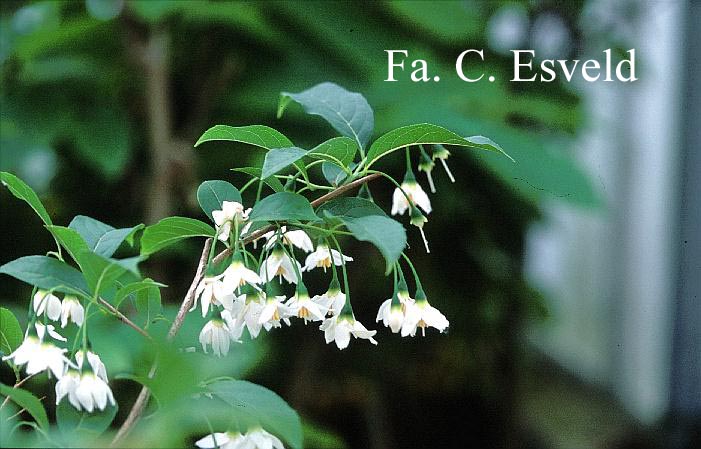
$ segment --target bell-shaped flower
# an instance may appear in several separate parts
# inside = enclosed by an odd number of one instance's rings
[[[265,304],[259,316],[258,321],[266,330],[270,330],[273,327],[281,327],[281,320],[290,326],[290,322],[289,318],[293,315],[291,308],[283,303],[282,301],[286,299],[285,296],[279,296],[267,294]]]
[[[454,183],[455,179],[452,173],[447,164],[446,160],[451,156],[450,152],[442,145],[438,144],[433,146],[433,160],[438,159],[443,166],[450,180]]]
[[[393,195],[391,214],[394,215],[398,214],[402,215],[412,206],[417,206],[424,210],[427,214],[432,211],[430,200],[425,192],[417,182],[412,172],[408,171],[400,188],[395,188]]]
[[[68,391],[69,400],[80,412],[81,408],[90,413],[97,409],[103,411],[109,402],[113,407],[116,403],[112,391],[106,382],[89,369],[85,369],[80,376],[80,380],[72,393]],[[61,400],[57,396],[57,403]]]
[[[282,226],[278,235],[277,231],[271,231],[263,235],[267,240],[265,247],[269,250],[279,239],[279,234],[282,235],[282,244],[287,245],[292,245],[306,252],[311,252],[314,248],[311,239],[305,231],[301,230],[294,230],[288,231],[286,227]]]
[[[69,402],[77,409],[81,411],[82,407],[75,393],[78,386],[80,384],[81,376],[79,371],[73,368],[69,367],[66,371],[60,378],[55,385],[56,403],[57,406],[65,396],[68,396]]]
[[[237,297],[234,303],[231,313],[232,321],[227,323],[230,329],[235,329],[231,332],[236,334],[239,328],[242,332],[244,328],[248,329],[249,333],[252,338],[256,338],[261,330],[262,326],[259,322],[260,315],[265,306],[265,294],[254,289],[250,289],[249,291]]]
[[[58,320],[61,315],[61,302],[58,297],[45,290],[38,290],[33,297],[33,309],[37,316],[41,316],[45,311],[48,318],[54,321]]]
[[[242,444],[237,448],[244,449],[285,449],[280,439],[261,428],[248,430],[245,435]]]
[[[205,317],[209,311],[210,305],[220,305],[229,310],[233,305],[233,289],[229,290],[222,281],[221,276],[205,276],[198,285],[195,291],[195,298],[191,311],[196,310],[198,301],[201,303],[202,316]]]
[[[423,229],[424,224],[429,220],[421,213],[417,207],[413,206],[411,208],[410,223],[418,228],[422,237],[423,242],[427,253],[430,253],[430,248],[429,250],[428,242]]]
[[[443,333],[449,326],[449,322],[445,316],[437,309],[431,306],[428,302],[425,294],[422,289],[418,289],[416,295],[416,299],[415,303],[405,303],[405,318],[401,330],[401,334],[403,337],[408,335],[415,336],[417,329],[421,328],[422,335],[425,335],[425,331],[426,327],[433,327]]]
[[[344,255],[335,249],[331,249],[324,243],[320,243],[317,247],[315,251],[308,255],[305,261],[304,271],[310,271],[315,268],[322,267],[325,272],[327,268],[331,267],[332,263],[337,266],[341,266],[346,261],[353,261],[352,257]]]
[[[311,301],[319,305],[321,310],[325,310],[330,315],[336,315],[340,313],[346,302],[346,295],[341,291],[338,279],[334,278],[331,282],[328,291],[320,295],[316,295],[310,299]]]
[[[378,311],[376,322],[382,321],[383,325],[390,328],[393,333],[398,333],[401,329],[405,319],[405,308],[396,291],[393,296],[382,303]]]
[[[370,331],[353,317],[352,313],[347,313],[344,311],[338,315],[325,319],[321,325],[320,330],[324,331],[326,343],[335,342],[339,349],[345,349],[349,344],[351,335],[356,338],[368,339],[371,343],[376,345],[377,341],[372,338],[376,333],[375,330]]]
[[[432,175],[432,171],[435,166],[435,164],[422,147],[421,150],[421,159],[418,166],[418,170],[425,172],[428,180],[431,192],[434,193],[436,192],[434,181]]]
[[[84,318],[84,309],[77,297],[68,295],[64,297],[61,306],[61,313],[60,317],[61,321],[61,327],[65,328],[70,320],[78,326],[82,325]]]
[[[281,283],[283,276],[288,283],[298,283],[297,272],[301,272],[302,268],[298,261],[291,259],[283,249],[277,246],[261,265],[260,270],[260,277],[265,284],[278,275]],[[293,264],[297,265],[296,270]]]
[[[235,255],[229,267],[224,271],[222,280],[226,291],[232,292],[247,284],[252,285],[256,285],[261,283],[261,278],[256,272],[247,268],[239,255]]]
[[[221,210],[216,210],[212,211],[212,216],[217,227],[217,238],[223,242],[226,242],[229,238],[232,225],[235,224],[239,225],[248,219],[248,214],[250,213],[251,209],[244,210],[243,205],[237,202],[223,201]]]
[[[306,289],[303,284],[300,284],[294,296],[293,296],[285,303],[290,309],[290,313],[295,316],[304,320],[305,326],[310,321],[322,321],[325,317],[326,309],[311,300]]]
[[[106,368],[99,355],[89,350],[88,350],[86,354],[81,350],[76,352],[75,357],[78,366],[81,367],[83,366],[85,355],[87,355],[87,361],[90,367],[95,374],[107,383],[108,379]]]
[[[238,449],[247,448],[250,446],[244,446],[245,437],[237,432],[217,432],[206,436],[195,442],[196,446],[202,449]]]
[[[48,370],[58,378],[62,376],[65,364],[69,362],[64,355],[67,350],[43,341],[43,332],[41,337],[34,332],[29,333],[17,349],[7,356],[2,358],[3,361],[10,360],[18,367],[26,365],[25,370],[28,375],[33,375]]]
[[[207,345],[211,345],[214,354],[218,357],[228,354],[231,337],[230,330],[227,324],[222,319],[212,319],[204,326],[199,335],[199,340],[205,353],[207,353]]]

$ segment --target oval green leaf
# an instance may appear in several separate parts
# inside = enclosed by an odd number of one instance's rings
[[[203,182],[198,188],[197,193],[198,201],[202,209],[209,218],[213,220],[212,211],[222,209],[222,203],[226,201],[242,203],[242,199],[241,194],[237,188],[227,181],[219,180],[211,180]]]
[[[262,169],[262,178],[266,179],[284,169],[288,167],[302,158],[307,154],[307,151],[297,147],[290,147],[288,148],[283,148],[271,149],[266,155]]]
[[[26,390],[19,388],[14,388],[0,383],[0,394],[9,398],[19,406],[27,411],[34,419],[43,430],[48,430],[49,426],[48,418],[45,410],[42,404],[38,398]]]
[[[298,194],[289,192],[278,192],[263,198],[259,203],[255,205],[249,217],[249,221],[289,221],[293,220],[308,221],[313,221],[318,220],[308,200],[304,197]]]
[[[114,419],[118,409],[117,405],[113,406],[109,404],[102,412],[98,408],[91,413],[84,411],[79,411],[70,404],[66,397],[56,406],[56,420],[60,431],[66,438],[80,441],[84,443],[94,441],[106,430],[107,430]]]
[[[84,278],[81,272],[63,262],[51,257],[34,255],[36,256],[25,256],[7,263],[0,267],[0,272],[9,275],[34,286],[44,289],[67,293],[87,295],[87,286]]]
[[[339,165],[346,167],[353,161],[358,150],[358,145],[356,141],[348,137],[343,136],[330,139],[318,145],[307,153],[307,157],[314,159],[321,159]]]
[[[0,307],[0,350],[4,355],[8,355],[14,351],[23,342],[23,334],[19,322],[11,311],[5,308]]]
[[[196,237],[213,237],[216,231],[209,225],[199,220],[183,217],[168,217],[151,226],[147,226],[141,239],[141,255],[150,255],[170,245],[187,238]]]
[[[15,197],[24,201],[33,209],[46,225],[51,225],[52,221],[48,213],[35,192],[26,183],[16,176],[8,172],[0,172],[0,182],[10,190],[10,191]]]
[[[366,216],[356,217],[341,216],[339,217],[357,240],[370,242],[379,249],[386,261],[386,273],[389,273],[393,265],[400,257],[406,246],[406,232],[402,224],[388,217],[379,215],[370,215]]]
[[[254,125],[238,127],[223,125],[216,125],[203,133],[194,146],[197,147],[204,142],[215,141],[229,141],[240,142],[260,147],[266,149],[292,147],[294,145],[288,138],[278,131],[267,126],[261,125]]]

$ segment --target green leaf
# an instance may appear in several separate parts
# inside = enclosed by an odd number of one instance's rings
[[[339,217],[343,216],[355,218],[371,215],[387,216],[383,210],[373,202],[363,198],[355,197],[343,197],[334,199],[323,204],[316,211],[317,215],[321,217],[327,215]]]
[[[477,148],[501,153],[509,157],[498,145],[488,145],[484,141],[474,138],[482,136],[473,136],[471,141],[441,126],[425,123],[399,127],[391,131],[378,138],[371,146],[367,155],[367,168],[382,157],[396,150],[410,145],[429,144],[438,144],[459,146]]]
[[[324,177],[330,185],[336,187],[339,185],[347,178],[348,174],[343,170],[336,164],[330,162],[324,161],[322,164],[322,173]]]
[[[104,431],[108,429],[115,417],[118,409],[117,405],[113,406],[108,403],[107,407],[102,411],[95,409],[91,414],[84,410],[80,412],[70,404],[66,397],[56,406],[56,420],[60,431],[69,441],[77,438],[83,442],[96,440]]]
[[[306,155],[307,151],[297,147],[290,147],[288,148],[283,148],[271,149],[266,155],[262,170],[262,177],[265,179],[277,173],[292,164],[296,162]]]
[[[23,334],[19,322],[11,311],[5,308],[0,307],[0,350],[5,356],[10,354],[23,342]]]
[[[45,410],[40,400],[29,392],[20,388],[14,388],[1,383],[0,384],[0,394],[10,398],[14,402],[29,413],[43,430],[48,430],[49,426],[48,418]]]
[[[272,128],[262,125],[254,125],[238,127],[234,127],[225,125],[217,125],[204,132],[203,134],[194,145],[196,147],[205,142],[214,141],[232,141],[245,143],[267,149],[292,147],[294,145],[288,138],[278,131]]]
[[[255,205],[249,217],[249,221],[279,221],[302,220],[318,220],[308,200],[304,197],[298,194],[289,192],[279,192],[268,196],[262,199],[259,203]]]
[[[138,225],[130,228],[114,229],[103,234],[98,240],[92,250],[97,254],[107,257],[111,257],[121,244],[124,241],[139,230],[145,227],[142,223]]]
[[[82,270],[91,292],[96,296],[108,288],[112,287],[116,280],[128,271],[132,272],[138,276],[139,274],[136,266],[140,260],[138,257],[118,260],[104,257],[90,251],[83,251],[78,256],[78,262]]]
[[[166,287],[166,284],[159,283],[147,278],[143,280],[128,284],[120,288],[117,292],[113,300],[113,305],[118,308],[124,300],[131,295],[136,294],[145,289]]]
[[[393,264],[399,259],[406,246],[406,233],[404,227],[398,222],[385,216],[377,215],[369,215],[367,216],[355,217],[341,216],[339,217],[357,240],[370,242],[376,246],[385,258],[387,268],[386,273],[389,273]]]
[[[294,449],[301,449],[303,444],[303,436],[301,422],[298,415],[282,398],[272,391],[247,381],[237,380],[220,380],[207,385],[208,392],[227,403],[231,407],[232,420],[241,426],[241,431],[247,430],[245,426],[252,427],[259,426],[284,440]]]
[[[231,170],[233,171],[243,173],[251,176],[256,178],[260,178],[262,174],[262,169],[257,167],[243,167],[241,168],[235,168]],[[280,180],[274,177],[269,177],[264,179],[264,182],[269,186],[276,192],[280,192],[284,190],[284,187],[280,181]]]
[[[226,201],[242,203],[242,198],[238,189],[228,182],[220,180],[211,180],[203,182],[198,188],[197,193],[198,201],[202,209],[209,218],[213,220],[212,211],[222,209],[222,203]]]
[[[0,182],[9,189],[14,196],[28,203],[47,226],[52,224],[51,218],[36,194],[23,180],[8,172],[0,172]]]
[[[183,217],[168,217],[151,226],[147,226],[141,239],[141,255],[150,255],[170,245],[191,237],[213,237],[216,231],[208,224],[195,219]]]
[[[69,228],[75,230],[83,239],[90,250],[102,256],[109,257],[118,249],[122,242],[144,227],[143,223],[129,228],[123,228],[117,229],[100,221],[90,217],[78,215],[69,223]]]
[[[51,232],[60,244],[66,249],[73,259],[77,262],[77,255],[84,251],[89,251],[90,249],[81,235],[75,230],[68,227],[53,225],[46,225],[47,229]]]
[[[140,314],[145,316],[145,328],[148,328],[148,324],[159,314],[160,314],[162,309],[161,294],[159,288],[153,285],[145,289],[139,289],[136,293],[136,302],[135,302],[137,310]]]
[[[464,138],[470,143],[470,147],[482,149],[493,152],[502,154],[506,156],[513,162],[516,162],[513,158],[504,151],[502,147],[490,139],[486,137],[478,135],[467,137]]]
[[[324,142],[307,152],[307,156],[312,159],[321,159],[338,165],[339,161],[345,168],[353,161],[358,149],[358,143],[351,138],[343,136],[344,137],[335,137]]]
[[[374,117],[373,112],[367,101],[361,94],[348,91],[333,83],[325,82],[299,93],[281,92],[278,110],[278,118],[280,117],[291,99],[300,104],[308,114],[321,116],[339,133],[356,141],[361,148],[365,147],[371,137],[374,126]]]
[[[0,267],[0,272],[9,275],[29,284],[44,289],[67,293],[87,295],[87,286],[83,275],[76,269],[63,262],[51,257],[34,255],[36,256],[25,256],[7,263]]]

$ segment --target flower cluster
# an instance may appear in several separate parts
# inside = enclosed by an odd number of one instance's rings
[[[211,449],[215,448],[226,449],[284,449],[282,442],[275,436],[261,428],[255,428],[243,434],[236,432],[217,432],[206,436],[196,442],[196,446],[203,449]]]
[[[231,342],[240,342],[246,330],[252,339],[257,337],[263,328],[265,331],[291,324],[294,319],[302,320],[305,325],[311,322],[321,322],[319,329],[323,331],[326,344],[334,342],[340,350],[346,348],[352,337],[368,340],[374,344],[377,331],[368,329],[356,319],[349,298],[342,290],[338,274],[341,270],[346,278],[346,265],[354,259],[329,245],[332,241],[338,247],[338,242],[333,236],[329,239],[322,238],[315,246],[309,234],[303,229],[291,229],[283,225],[260,236],[265,241],[260,256],[256,257],[246,249],[249,232],[246,213],[229,213],[245,209],[240,203],[224,201],[221,209],[213,212],[218,235],[226,234],[231,257],[219,267],[212,260],[212,252],[206,273],[196,288],[192,311],[200,308],[203,317],[211,316],[200,332],[199,340],[205,353],[210,349],[217,356],[227,355]],[[438,310],[429,305],[413,266],[417,287],[416,299],[410,298],[399,262],[395,266],[395,286],[399,277],[402,286],[394,304],[391,299],[381,304],[377,320],[404,336],[414,336],[418,328],[434,327],[442,332],[448,327],[448,321]],[[316,295],[310,295],[304,283],[303,274],[316,269],[331,273],[332,277],[327,291]],[[294,285],[294,294],[288,297],[278,293],[284,283]],[[424,210],[430,211],[430,204],[424,194],[414,196]],[[303,264],[296,259],[295,252],[305,253]]]
[[[68,340],[58,333],[53,325],[46,322],[48,320],[61,321],[61,327],[65,328],[70,321],[82,328],[86,312],[77,297],[68,295],[61,300],[50,291],[38,290],[33,297],[32,302],[33,316],[23,341],[17,349],[7,356],[3,357],[3,362],[8,360],[18,367],[25,367],[26,375],[31,376],[46,371],[57,379],[55,387],[57,405],[66,395],[70,403],[78,410],[84,410],[90,413],[96,410],[104,410],[108,403],[115,406],[115,400],[109,385],[105,366],[98,355],[85,347],[75,352],[72,360],[65,355],[69,350],[58,346]],[[37,321],[43,316],[44,322]]]

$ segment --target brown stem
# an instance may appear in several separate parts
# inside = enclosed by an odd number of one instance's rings
[[[196,289],[205,273],[209,253],[212,243],[212,239],[208,239],[205,244],[194,278],[168,333],[169,342],[173,339],[183,324],[186,314],[193,304]],[[122,441],[128,434],[140,417],[147,405],[150,394],[149,388],[143,387],[138,396],[129,414],[111,443],[112,448]],[[378,178],[381,175],[376,173],[365,176],[345,185],[341,186],[311,202],[312,207],[317,207],[326,202],[338,197],[363,184]],[[261,237],[275,227],[269,226],[253,233],[242,240],[242,244],[248,244]],[[227,248],[216,256],[213,260],[215,263],[224,259],[232,251]],[[155,372],[156,366],[155,361],[148,377],[152,377]]]
[[[33,375],[29,375],[23,379],[19,380],[13,387],[14,388],[18,388],[24,384],[27,381],[32,378],[35,374],[31,374]],[[0,408],[4,407],[9,401],[11,397],[7,396],[0,406]]]
[[[99,298],[99,303],[106,308],[113,314],[121,321],[132,328],[145,337],[150,340],[153,338],[144,330],[134,323],[117,309],[108,302],[101,298]]]

